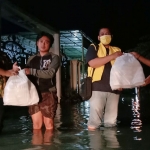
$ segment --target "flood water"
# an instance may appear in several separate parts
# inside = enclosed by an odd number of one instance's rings
[[[140,99],[136,94],[131,93],[129,94],[122,94],[120,98],[119,104],[118,121],[118,126],[113,128],[106,128],[102,127],[98,130],[94,131],[88,131],[86,125],[89,115],[89,105],[88,101],[75,104],[68,103],[58,104],[57,114],[55,118],[55,132],[45,131],[44,128],[40,131],[36,132],[32,130],[32,123],[26,107],[5,107],[5,118],[3,131],[0,135],[0,150],[109,150],[113,149],[122,150],[150,150],[150,96],[147,92],[147,94],[140,95]]]

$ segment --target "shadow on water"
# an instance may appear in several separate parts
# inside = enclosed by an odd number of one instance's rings
[[[0,150],[109,150],[113,149],[128,150],[150,150],[149,134],[150,135],[150,108],[149,94],[145,94],[140,95],[140,99],[137,94],[131,92],[130,94],[126,93],[121,95],[119,104],[118,121],[118,126],[113,128],[106,128],[102,127],[98,130],[94,131],[87,131],[87,122],[89,115],[89,105],[88,101],[75,104],[65,103],[58,105],[57,113],[55,119],[55,129],[53,132],[45,129],[32,131],[32,124],[31,119],[28,113],[27,107],[5,107],[5,114],[4,127],[2,132],[0,135]]]

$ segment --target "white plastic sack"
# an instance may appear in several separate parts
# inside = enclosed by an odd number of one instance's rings
[[[21,106],[27,106],[35,104],[39,102],[39,97],[36,89],[33,83],[29,80],[25,74],[24,70],[20,70],[18,75],[9,77],[9,78],[6,84],[4,91],[4,98],[3,96],[4,105]]]
[[[110,85],[113,91],[114,90],[121,88],[132,88],[140,86],[144,84],[145,77],[142,66],[141,65],[139,62],[132,54],[128,53],[123,53],[125,54],[117,58],[113,66],[112,67],[110,74]]]

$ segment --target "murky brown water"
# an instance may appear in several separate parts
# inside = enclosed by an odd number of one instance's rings
[[[32,131],[32,127],[31,120],[28,114],[26,107],[5,107],[5,118],[3,131],[0,136],[0,150],[109,150],[113,149],[126,150],[150,150],[150,144],[149,140],[150,134],[150,99],[149,95],[145,95],[139,100],[137,96],[133,94],[130,95],[122,95],[120,98],[118,120],[118,126],[114,128],[105,128],[101,127],[100,130],[94,131],[88,131],[86,125],[89,115],[89,105],[88,101],[77,104],[62,104],[58,106],[57,113],[55,120],[55,131],[53,132],[42,130],[38,132]]]

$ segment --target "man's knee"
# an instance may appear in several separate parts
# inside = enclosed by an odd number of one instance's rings
[[[104,127],[114,127],[118,124],[116,124],[116,120],[112,120],[114,121],[110,121],[104,122]]]
[[[44,123],[47,130],[50,130],[54,128],[54,120],[50,118],[44,117]]]
[[[40,111],[36,113],[31,116],[32,117],[33,125],[33,129],[41,129],[43,122],[42,115]]]
[[[43,124],[41,120],[41,119],[37,120],[33,120],[33,129],[41,129],[42,128],[42,124]]]
[[[107,128],[111,127],[115,127],[117,125],[115,124],[111,124],[108,123],[104,124],[104,127],[109,127]]]

